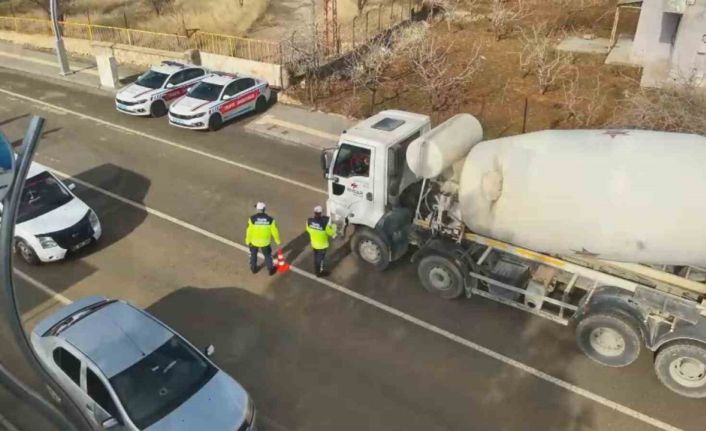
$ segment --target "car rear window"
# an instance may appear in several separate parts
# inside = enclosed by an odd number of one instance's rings
[[[109,380],[132,422],[140,429],[145,429],[167,415],[200,390],[216,373],[217,369],[178,336],[174,336],[165,343],[130,367],[113,377]]]

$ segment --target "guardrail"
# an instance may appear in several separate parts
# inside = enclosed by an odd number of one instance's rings
[[[189,36],[118,27],[105,26],[88,23],[68,22],[59,22],[63,37],[115,43],[173,51],[194,49],[215,54],[241,58],[257,61],[279,64],[282,58],[282,49],[279,43],[255,39],[197,31]],[[0,30],[12,31],[29,34],[52,34],[51,20],[32,18],[0,16]]]

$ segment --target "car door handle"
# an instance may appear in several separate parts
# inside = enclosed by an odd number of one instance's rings
[[[369,191],[366,195],[366,199],[369,201],[372,201],[373,199],[373,194],[370,192]]]
[[[93,406],[90,404],[86,404],[86,408],[87,410],[92,412],[93,410]]]

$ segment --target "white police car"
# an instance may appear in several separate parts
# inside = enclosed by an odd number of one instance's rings
[[[267,108],[271,95],[271,91],[267,82],[263,80],[248,76],[222,73],[215,73],[210,75],[189,90],[185,96],[174,103],[169,110],[169,121],[171,125],[192,129],[208,129],[212,131],[218,130],[224,122],[237,116],[252,111],[262,112]]]
[[[195,65],[182,63],[174,61],[164,61],[158,66],[153,67],[144,73],[132,84],[118,91],[115,100],[116,110],[130,115],[160,117],[165,115],[171,103],[186,93],[188,89],[206,77],[208,73],[206,69]]]
[[[15,227],[15,251],[24,261],[32,265],[61,260],[69,253],[76,251],[98,240],[102,233],[102,227],[95,212],[71,192],[72,186],[67,187],[40,164],[32,163],[23,189]]]

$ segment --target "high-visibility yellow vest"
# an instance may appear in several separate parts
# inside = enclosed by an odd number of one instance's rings
[[[272,238],[278,244],[280,244],[280,238],[278,229],[275,220],[264,212],[253,215],[249,218],[246,233],[246,237],[245,241],[248,246],[261,247],[265,247],[271,244]]]
[[[316,250],[325,249],[329,247],[329,237],[335,236],[336,232],[335,225],[330,224],[330,218],[323,216],[321,217],[308,218],[306,225],[306,230],[309,235],[312,248]]]

